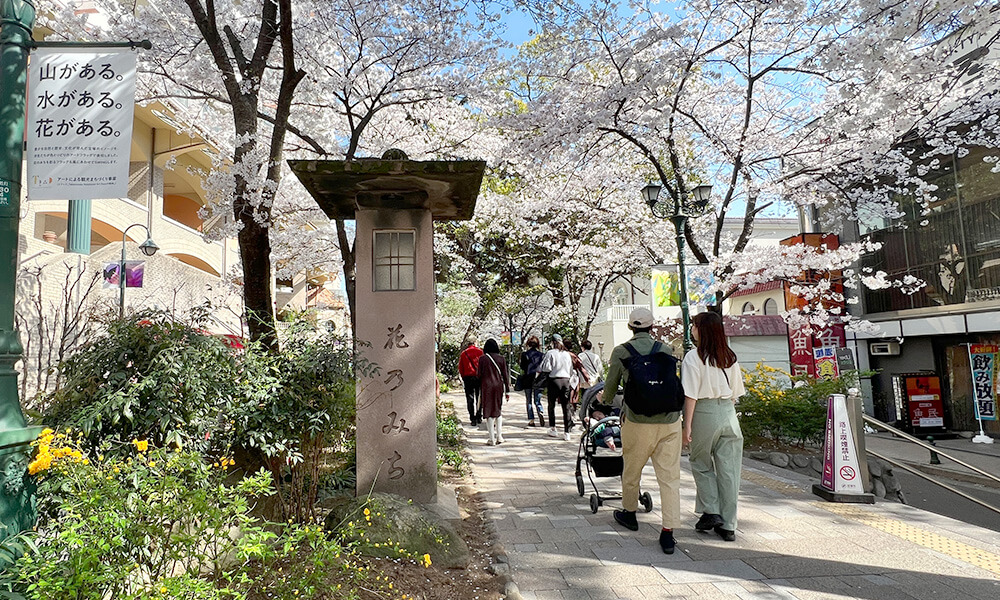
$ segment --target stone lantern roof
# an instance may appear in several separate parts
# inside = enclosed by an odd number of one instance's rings
[[[291,160],[287,163],[329,218],[354,219],[357,210],[374,209],[428,209],[435,220],[469,220],[472,216],[485,169],[485,162],[469,160],[449,161],[412,161],[401,150],[388,150],[381,159],[367,158],[348,160]]]

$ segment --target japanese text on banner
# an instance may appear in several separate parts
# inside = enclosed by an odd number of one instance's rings
[[[32,200],[113,198],[127,196],[135,89],[136,53],[130,49],[56,49],[42,48],[33,53],[29,68],[27,140],[27,170],[28,198]]]

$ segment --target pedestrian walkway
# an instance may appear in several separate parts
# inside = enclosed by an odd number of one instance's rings
[[[612,512],[621,501],[610,501],[593,514],[589,504],[590,482],[585,497],[578,496],[574,473],[579,440],[579,428],[570,442],[545,436],[546,428],[528,428],[522,397],[514,394],[505,408],[503,445],[486,446],[486,432],[466,426],[476,488],[482,493],[508,560],[510,576],[523,599],[607,599],[694,598],[829,599],[860,598],[875,600],[941,599],[966,598],[986,600],[1000,599],[1000,535],[900,504],[850,505],[824,503],[809,491],[813,481],[792,472],[748,460],[744,466],[737,542],[724,542],[714,534],[694,531],[694,484],[685,458],[682,462],[682,527],[675,531],[678,547],[674,555],[664,555],[658,547],[659,500],[651,465],[643,474],[642,489],[653,494],[653,512],[639,513],[640,531],[632,532],[613,524]],[[618,478],[596,479],[602,490],[620,492]],[[453,395],[457,406],[463,406],[459,395]]]

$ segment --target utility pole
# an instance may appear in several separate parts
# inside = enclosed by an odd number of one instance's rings
[[[23,351],[14,323],[20,201],[22,188],[21,175],[24,144],[27,64],[36,12],[32,0],[0,0],[0,131],[3,147],[0,151],[0,485],[0,538],[33,527],[35,521],[34,482],[27,474],[30,443],[35,439],[40,428],[26,426],[18,395],[17,376],[14,366],[22,357]]]

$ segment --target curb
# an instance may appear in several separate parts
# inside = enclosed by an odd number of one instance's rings
[[[906,461],[901,461],[913,468],[927,474],[963,482],[976,484],[995,489],[1000,489],[1000,483],[985,477],[970,473],[962,472],[938,466]]]

